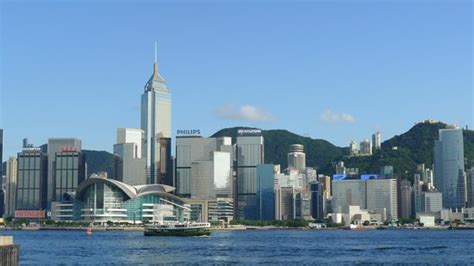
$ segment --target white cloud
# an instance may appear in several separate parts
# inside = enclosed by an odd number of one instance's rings
[[[244,105],[240,107],[236,107],[233,105],[224,105],[216,108],[215,114],[220,118],[224,119],[244,121],[261,122],[271,122],[276,120],[275,116],[269,112],[263,110],[257,107],[249,105]]]
[[[328,109],[320,115],[320,119],[325,122],[338,122],[355,123],[355,119],[353,115],[345,113],[335,113]]]

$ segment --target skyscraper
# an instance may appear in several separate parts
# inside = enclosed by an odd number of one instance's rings
[[[462,129],[456,128],[451,128],[447,129],[439,129],[439,140],[435,140],[434,153],[434,178],[435,186],[439,191],[443,193],[442,199],[444,208],[461,208],[465,206],[465,189],[464,154],[463,134]]]
[[[361,142],[360,143],[360,152],[359,150],[360,155],[366,156],[368,155],[372,155],[372,143],[367,139],[366,139]]]
[[[75,192],[79,184],[86,179],[86,166],[85,155],[80,151],[78,147],[63,147],[60,151],[55,153],[54,166],[54,192],[53,201],[60,202],[64,201],[64,194],[67,192]]]
[[[2,179],[3,173],[4,175],[3,171],[2,166],[3,168],[3,129],[0,129],[0,217],[2,217],[4,213],[4,193],[2,187],[3,189]]]
[[[381,134],[379,131],[375,133],[372,136],[372,144],[374,149],[376,150],[381,148]]]
[[[6,179],[7,185],[6,183],[5,205],[5,214],[10,217],[14,216],[14,214],[16,203],[15,204],[16,197],[17,175],[17,159],[14,157],[10,157],[8,161],[7,160],[6,175]]]
[[[288,164],[288,168],[297,170],[300,173],[304,173],[304,171],[306,167],[306,157],[304,151],[304,146],[300,144],[294,144],[290,146],[290,148],[289,152],[287,156]]]
[[[119,128],[117,131],[117,144],[114,145],[114,165],[113,167],[114,171],[113,178],[129,185],[142,185],[146,184],[146,169],[143,146],[143,141],[144,133],[142,129],[128,128]]]
[[[55,165],[56,153],[61,151],[65,148],[74,149],[80,152],[81,148],[81,140],[74,138],[49,138],[48,141],[48,146],[47,153],[48,157],[47,180],[47,184],[46,188],[47,192],[46,202],[48,210],[50,208],[51,204],[55,197]],[[20,178],[20,173],[18,173],[18,174]],[[20,158],[17,159],[20,160]]]
[[[152,184],[159,183],[158,173],[164,170],[158,168],[163,165],[161,160],[169,160],[169,158],[162,158],[162,150],[160,147],[161,143],[160,138],[171,138],[171,109],[172,105],[171,94],[167,86],[165,79],[159,74],[156,50],[156,43],[155,45],[155,57],[153,73],[144,88],[144,92],[141,97],[141,129],[143,129],[145,136],[144,140],[146,164],[147,183]]]
[[[38,148],[25,148],[22,152],[18,153],[16,203],[16,210],[36,210],[45,209],[47,204],[47,191],[46,187],[47,183],[47,173],[48,159],[47,155]]]
[[[275,202],[274,184],[274,180],[275,168],[273,164],[263,164],[257,166],[257,197],[258,205],[257,203],[258,215],[258,220],[275,220],[275,213],[274,206],[275,208],[274,200]]]
[[[239,129],[238,132],[236,147],[236,200],[233,202],[237,202],[236,213],[236,217],[239,219],[258,219],[257,206],[257,165],[264,163],[264,140],[260,129]]]
[[[231,197],[232,193],[232,181],[233,151],[230,137],[212,138],[205,138],[198,136],[177,136],[176,141],[176,194],[181,197],[205,198],[214,196],[223,197]]]

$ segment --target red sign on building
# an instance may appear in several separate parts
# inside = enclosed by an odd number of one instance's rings
[[[60,151],[63,152],[78,151],[78,147],[72,146],[64,146],[60,148]]]
[[[15,213],[15,218],[29,218],[44,219],[45,217],[45,211],[43,210],[16,210]]]

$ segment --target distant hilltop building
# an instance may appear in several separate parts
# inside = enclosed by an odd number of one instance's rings
[[[374,133],[372,136],[372,143],[374,150],[382,149],[381,148],[381,141],[382,143],[381,137],[382,139],[381,134],[381,132],[377,131],[379,132]]]

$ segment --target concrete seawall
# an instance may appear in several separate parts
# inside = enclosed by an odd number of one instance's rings
[[[13,244],[13,237],[9,236],[0,236],[0,265],[5,266],[15,266],[19,265],[19,246]]]

